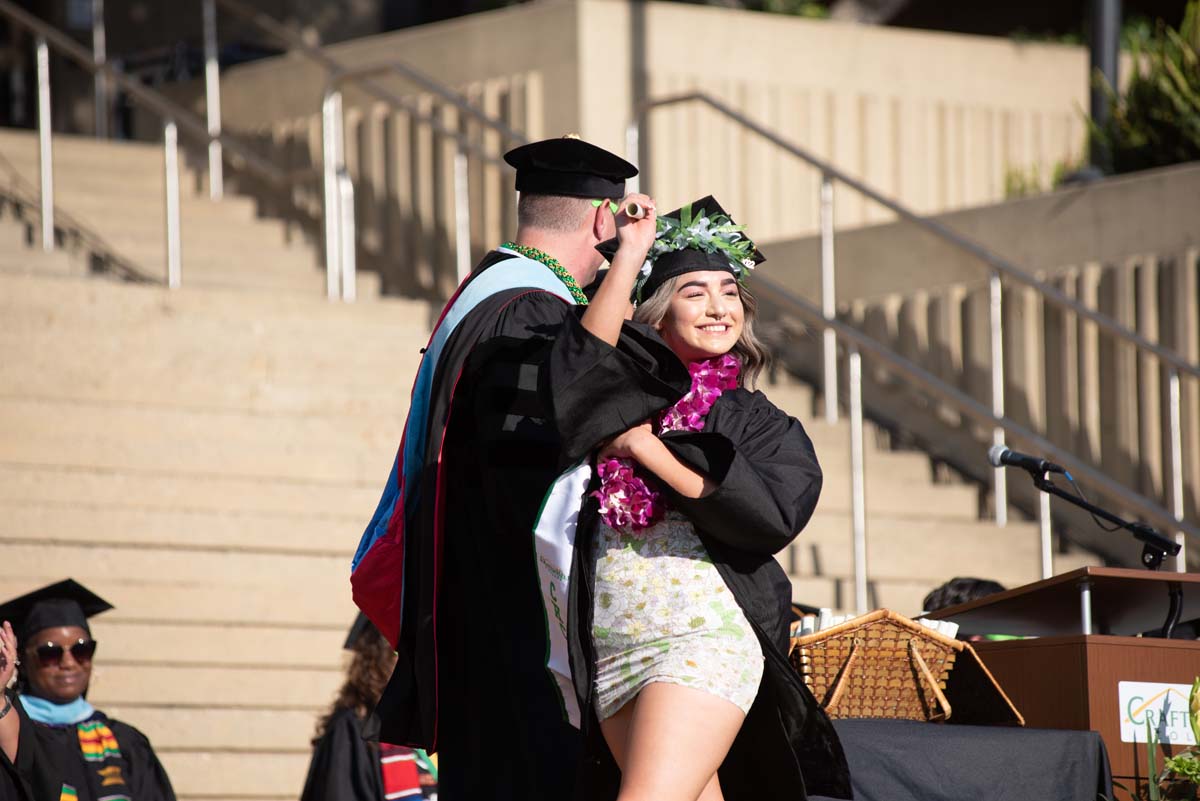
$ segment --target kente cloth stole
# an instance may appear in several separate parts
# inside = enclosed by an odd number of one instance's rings
[[[76,724],[81,755],[95,774],[93,784],[96,801],[132,801],[128,793],[128,786],[123,771],[125,765],[118,741],[105,720],[95,719]],[[64,784],[61,801],[76,801],[77,793],[73,787]]]

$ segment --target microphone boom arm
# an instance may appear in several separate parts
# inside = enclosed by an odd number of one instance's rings
[[[1034,485],[1040,490],[1060,498],[1131,533],[1135,538],[1143,543],[1142,565],[1150,570],[1157,570],[1167,555],[1176,556],[1182,548],[1179,544],[1165,537],[1152,527],[1144,523],[1128,521],[1108,511],[1072,494],[1053,484],[1045,474],[1032,476]]]

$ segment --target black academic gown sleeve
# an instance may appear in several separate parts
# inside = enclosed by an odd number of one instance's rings
[[[20,729],[17,758],[13,764],[13,769],[22,790],[29,797],[35,799],[59,799],[66,769],[61,761],[62,756],[49,747],[44,738],[38,736],[35,726],[14,694],[12,714],[20,715]]]
[[[331,716],[324,733],[315,744],[304,788],[299,801],[383,801],[382,783],[378,754],[373,754],[363,738],[362,723],[349,708],[340,708]]]
[[[628,322],[623,325],[618,345],[614,348],[587,331],[575,315],[565,324],[549,355],[548,388],[565,459],[569,464],[585,456],[600,443],[640,423],[673,404],[691,389],[691,379],[687,368],[649,326]]]
[[[674,455],[705,474],[716,483],[716,490],[702,498],[671,497],[673,505],[693,520],[703,521],[704,534],[730,547],[758,555],[773,555],[787,546],[811,518],[819,498],[823,477],[810,439],[799,422],[774,406],[762,393],[741,389],[723,394],[710,412],[702,432],[670,432],[662,438]]]

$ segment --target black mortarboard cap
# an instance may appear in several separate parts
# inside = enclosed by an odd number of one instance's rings
[[[598,199],[622,198],[625,194],[625,180],[637,175],[637,168],[617,155],[573,136],[530,143],[511,150],[504,155],[505,161],[516,169],[516,188],[518,192]]]
[[[365,615],[360,611],[357,615],[349,631],[343,646],[344,650],[352,650],[364,636],[371,634],[379,636],[375,627]]]
[[[647,299],[665,282],[676,276],[690,272],[717,270],[737,274],[728,257],[720,252],[712,253],[689,248],[661,254],[652,261],[652,271],[641,288],[640,298]],[[710,194],[691,203],[692,219],[720,214],[733,219]],[[596,249],[611,263],[620,243],[616,237],[597,244]],[[765,256],[755,247],[752,253],[752,258],[756,265],[765,262]],[[680,219],[684,210],[680,208],[660,216]]]
[[[89,633],[88,617],[113,609],[112,605],[71,578],[42,588],[0,604],[0,620],[8,620],[13,626],[19,642],[23,642],[30,636],[44,629],[65,626],[79,626]]]

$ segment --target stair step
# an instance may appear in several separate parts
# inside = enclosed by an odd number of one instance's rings
[[[23,247],[19,249],[0,249],[0,270],[9,273],[78,277],[88,275],[87,266],[67,252],[60,249],[50,252]]]
[[[175,792],[180,801],[219,799],[226,801],[292,801],[300,795],[310,760],[310,754],[307,748],[304,753],[260,751],[229,752],[225,751],[159,751],[160,759],[170,778]]]
[[[316,710],[239,709],[170,707],[164,708],[141,705],[110,705],[103,711],[118,720],[136,721],[136,725],[150,740],[156,750],[201,750],[220,749],[258,751],[262,750],[304,753],[309,750],[319,714]]]
[[[13,541],[124,545],[146,545],[185,550],[210,550],[219,549],[308,554],[338,555],[349,558],[373,510],[365,508],[356,514],[291,514],[252,512],[129,508],[110,504],[86,505],[78,502],[38,503],[0,501],[0,519],[4,519],[2,540]]]
[[[348,552],[346,556],[299,554],[262,554],[239,551],[213,552],[181,551],[157,546],[122,547],[74,544],[12,542],[0,539],[4,549],[6,574],[42,577],[52,565],[54,576],[138,580],[152,575],[157,581],[208,582],[218,585],[251,586],[261,583],[285,583],[299,591],[328,593],[328,597],[347,596],[351,552],[361,532],[347,532],[345,542]]]
[[[925,519],[978,521],[978,489],[965,485],[933,485],[914,476],[897,476],[884,469],[882,465],[870,463],[865,471],[865,502],[868,515],[882,514],[890,516],[920,515]],[[839,513],[846,514],[851,510],[850,472],[848,466],[831,465],[831,460],[821,455],[824,478],[817,514]]]
[[[870,576],[884,578],[903,578],[978,571],[978,566],[986,566],[988,577],[1017,584],[1038,579],[1040,546],[1036,526],[1013,524],[1000,530],[986,523],[954,523],[924,519],[915,511],[906,519],[872,516],[867,519],[867,557]],[[850,519],[847,515],[818,513],[792,545],[790,554],[781,554],[781,561],[799,575],[851,575],[853,567]],[[816,546],[818,563],[814,562],[812,546]]]
[[[238,626],[194,625],[154,622],[118,622],[99,616],[90,624],[99,645],[96,660],[99,665],[117,665],[240,666],[278,669],[283,676],[290,668],[318,669],[340,669],[347,626],[334,629],[280,628],[252,625]]]
[[[56,322],[74,327],[81,324],[135,326],[155,322],[174,331],[176,337],[186,338],[194,334],[189,325],[197,321],[219,322],[233,325],[237,330],[268,331],[278,325],[280,331],[303,333],[314,326],[333,323],[343,327],[339,330],[358,329],[365,342],[389,333],[422,332],[427,337],[436,311],[423,302],[390,298],[371,303],[349,304],[330,302],[322,296],[305,298],[288,297],[272,298],[230,290],[169,290],[160,286],[84,281],[63,281],[24,276],[2,276],[0,280],[0,328],[12,328],[20,321]]]
[[[331,482],[341,480],[368,481],[380,476],[380,465],[390,465],[402,432],[402,420],[387,428],[375,424],[363,429],[334,418],[273,417],[225,412],[206,412],[165,408],[135,408],[45,400],[31,401],[0,398],[0,418],[11,431],[0,442],[0,461],[25,464],[90,466],[111,470],[160,471]]]
[[[852,576],[800,577],[792,576],[793,600],[812,606],[831,608],[835,614],[854,614],[854,586]],[[876,607],[891,609],[912,618],[920,612],[923,599],[935,587],[943,583],[944,579],[893,579],[873,577],[871,583]]]
[[[273,667],[194,667],[174,665],[109,665],[100,657],[94,670],[88,698],[101,709],[108,709],[110,705],[129,705],[153,703],[166,705],[238,708],[267,707],[317,710],[325,709],[345,679],[342,668],[307,669],[291,668],[285,672]],[[255,712],[244,708],[242,715],[248,718]],[[141,726],[142,718],[130,716],[130,720]]]
[[[363,526],[375,509],[395,453],[381,462],[377,479],[369,482],[313,482],[239,478],[223,475],[205,476],[156,472],[110,471],[84,467],[0,464],[0,501],[61,503],[65,498],[84,506],[106,505],[185,512],[196,511],[228,512],[233,511],[320,515],[335,514],[346,515],[363,514]]]
[[[134,578],[93,576],[87,582],[90,588],[116,607],[105,614],[104,620],[123,621],[144,620],[151,609],[155,620],[164,623],[227,625],[244,625],[249,622],[269,627],[299,628],[316,626],[325,629],[349,628],[357,612],[348,593],[349,555],[343,561],[345,586],[338,592],[329,596],[297,591],[291,585],[265,582],[261,585],[230,585],[202,578],[189,582],[164,580],[156,576]],[[0,597],[8,598],[17,596],[65,576],[59,571],[47,575],[0,579]]]

